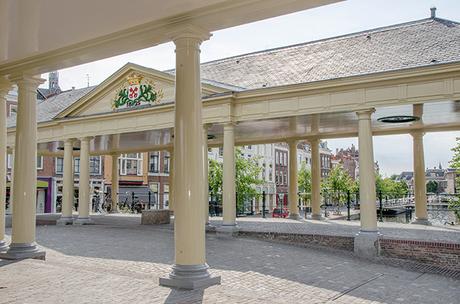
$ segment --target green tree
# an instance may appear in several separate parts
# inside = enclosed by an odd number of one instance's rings
[[[222,191],[222,179],[223,173],[222,164],[215,160],[211,159],[209,161],[208,179],[210,195],[215,198],[219,201],[221,201]]]
[[[298,173],[298,187],[299,191],[301,194],[301,198],[305,201],[310,200],[311,196],[311,171],[307,168],[305,163],[302,163],[301,167]]]
[[[454,153],[452,160],[450,162],[451,167],[455,169],[457,175],[460,174],[460,138],[456,138],[456,145],[452,150]],[[460,195],[457,194],[457,199],[455,200],[451,200],[449,204],[449,209],[453,211],[460,222]],[[456,178],[456,189],[458,189],[460,181],[460,179]]]
[[[405,196],[408,194],[409,190],[407,183],[403,181],[398,181],[397,183],[395,180],[395,193],[398,198],[400,198]]]
[[[328,177],[324,180],[322,186],[324,194],[331,199],[333,203],[339,206],[343,205],[347,199],[347,192],[352,190],[353,184],[354,183],[347,171],[346,172],[340,164],[331,170]]]
[[[256,189],[256,186],[264,183],[259,177],[262,169],[259,165],[259,157],[244,158],[242,154],[240,149],[236,149],[235,156],[236,181],[237,203],[237,208],[241,213],[244,209],[244,203],[254,198],[258,198],[259,194]]]
[[[386,196],[398,198],[405,196],[408,192],[408,188],[407,184],[403,181],[395,181],[396,177],[394,176],[383,178],[380,174],[376,174],[376,191],[379,196],[380,192],[381,192],[383,196]]]
[[[435,181],[429,181],[426,185],[426,189],[427,193],[438,193],[438,188],[439,190],[438,183]]]
[[[235,179],[237,198],[237,207],[240,212],[243,212],[245,202],[254,198],[257,198],[259,194],[256,189],[256,186],[262,184],[264,181],[258,178],[262,169],[258,163],[258,158],[254,157],[248,159],[244,158],[240,150],[236,148],[235,153],[235,165],[236,175]],[[215,160],[209,160],[209,166],[208,175],[210,194],[219,201],[222,201],[222,186],[223,172],[222,163]]]

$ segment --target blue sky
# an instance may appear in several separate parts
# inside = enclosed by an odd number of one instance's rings
[[[235,55],[335,36],[429,17],[430,13],[430,7],[437,6],[437,17],[460,22],[460,0],[349,0],[343,2],[223,30],[214,32],[212,38],[204,43],[202,47],[202,57],[203,62]],[[87,74],[91,85],[98,84],[127,62],[131,62],[161,70],[174,68],[174,48],[171,42],[162,45],[59,71],[62,89],[85,87],[87,83]],[[379,161],[383,174],[389,175],[405,170],[412,170],[412,150],[411,139],[409,135],[376,137],[374,141],[375,151],[375,159]],[[450,149],[454,146],[456,137],[460,137],[460,132],[429,134],[425,135],[425,145],[426,167],[432,167],[441,162],[445,167],[452,156]],[[356,144],[356,139],[328,140],[331,149],[349,146],[352,142]]]

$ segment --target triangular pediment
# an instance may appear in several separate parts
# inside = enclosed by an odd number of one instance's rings
[[[103,114],[120,111],[133,111],[147,107],[165,104],[174,102],[175,88],[175,79],[174,75],[138,65],[130,63],[128,63],[109,77],[90,92],[69,106],[58,114],[55,118],[76,117]],[[203,96],[206,96],[227,91],[229,89],[203,83],[202,88]]]

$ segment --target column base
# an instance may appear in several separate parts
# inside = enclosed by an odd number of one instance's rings
[[[56,221],[56,225],[60,226],[71,225],[72,225],[74,221],[73,222],[73,217],[64,217],[60,216],[62,217],[60,218]]]
[[[354,242],[354,252],[357,256],[367,258],[373,258],[378,256],[380,251],[379,238],[382,235],[377,231],[361,231],[355,235]]]
[[[288,217],[290,219],[296,220],[300,220],[301,218],[299,214],[292,214],[290,213]]]
[[[6,241],[4,240],[0,240],[0,252],[2,252],[2,253],[7,251],[9,248],[9,247]]]
[[[415,224],[422,225],[430,226],[431,224],[428,219],[416,218],[415,220],[411,222],[411,224]]]
[[[323,218],[322,214],[312,214],[311,217],[312,220],[324,220],[324,216]]]
[[[77,218],[73,223],[73,225],[93,225],[94,223],[94,221],[92,219],[88,218]]]
[[[115,214],[119,213],[118,207],[117,209],[112,209],[114,210],[111,209],[109,213],[111,214]]]
[[[236,237],[238,234],[239,228],[236,224],[234,225],[224,225],[217,227],[216,226],[215,232],[216,230],[216,235],[220,238],[225,238]]]
[[[32,243],[11,243],[7,251],[0,253],[0,259],[11,260],[35,259],[45,260],[46,252],[37,246],[36,242]]]
[[[199,288],[206,288],[215,285],[220,285],[221,281],[221,276],[211,276],[208,271],[209,267],[207,264],[189,265],[179,265],[175,264],[172,268],[172,271],[167,278],[159,278],[159,285],[163,286],[168,287],[191,290]]]

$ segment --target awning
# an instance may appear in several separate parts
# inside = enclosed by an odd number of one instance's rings
[[[37,182],[36,187],[39,188],[48,188],[49,184],[47,181],[37,180]],[[11,184],[12,183],[8,181],[6,185],[7,188],[10,188]]]

